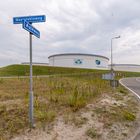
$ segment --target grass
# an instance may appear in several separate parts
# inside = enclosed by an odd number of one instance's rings
[[[73,74],[80,75],[84,73],[87,75],[91,73],[94,73],[96,77],[97,76],[101,76],[101,74],[107,73],[110,71],[108,70],[103,70],[87,69],[71,68],[56,67],[44,66],[33,66],[33,74],[34,76],[41,75],[53,75],[60,74],[58,75],[65,74]],[[0,68],[0,76],[29,76],[29,65],[11,65],[4,67]],[[116,71],[115,74],[116,72],[116,76],[117,78],[126,77],[136,77],[140,76],[140,73],[138,72],[128,72]]]
[[[134,122],[136,119],[136,110],[138,109],[136,105],[136,103],[131,101],[131,104],[128,100],[127,103],[125,106],[121,105],[114,104],[112,105],[108,105],[107,107],[105,106],[95,107],[93,111],[93,118],[95,113],[98,117],[100,122],[104,122],[104,128],[109,128],[113,125],[114,121],[116,123],[123,123],[121,124],[125,123]],[[117,99],[115,100],[118,100],[118,97],[113,96]],[[123,93],[122,96],[124,96]],[[123,99],[122,100],[123,102]]]
[[[123,114],[124,119],[130,121],[134,121],[136,118],[136,116],[129,111],[124,111]]]
[[[44,66],[33,66],[33,75],[37,76],[38,75],[47,75],[62,74],[74,74],[74,73],[76,74],[93,72],[98,73],[104,73],[108,71],[103,70],[99,70],[87,69],[71,68],[56,67]],[[4,67],[0,68],[0,76],[28,76],[29,74],[29,65],[11,65]]]
[[[106,92],[111,91],[108,81],[103,81],[97,78],[94,78],[94,75],[89,75],[91,76],[85,78],[81,76],[81,78],[76,76],[64,77],[60,77],[38,78],[33,78],[34,84],[34,102],[35,112],[34,116],[37,127],[42,127],[44,128],[46,124],[53,122],[58,115],[63,114],[67,114],[78,111],[80,108],[84,107],[88,103],[96,101],[96,99],[102,95],[102,90]],[[29,88],[29,79],[16,79],[3,79],[3,82],[0,83],[0,114],[2,118],[0,121],[0,137],[3,138],[11,137],[16,134],[20,133],[24,129],[28,128],[28,104],[29,92],[28,94]],[[80,126],[85,120],[75,120],[75,124]]]
[[[123,94],[124,95],[128,94],[128,90],[125,88],[121,86],[119,86],[118,90],[117,88],[118,92],[119,92]]]
[[[65,124],[73,124],[77,127],[80,128],[78,127],[82,127],[82,125],[86,124],[88,122],[88,118],[80,116],[80,114],[76,113],[71,113],[69,114],[65,114],[64,116],[64,120]]]
[[[89,128],[86,132],[86,135],[93,139],[95,138],[99,138],[100,137],[100,133],[99,135],[97,131],[94,127]]]
[[[51,124],[57,116],[63,116],[75,113],[76,112],[90,103],[94,103],[105,93],[112,93],[112,90],[109,84],[109,81],[101,80],[102,73],[106,73],[109,71],[84,69],[68,68],[50,67],[44,66],[34,66],[33,71],[34,75],[52,75],[59,74],[59,76],[44,78],[40,78],[36,77],[33,79],[34,95],[34,107],[35,109],[34,114],[35,122],[37,127],[41,127],[44,129],[47,124]],[[18,78],[12,79],[4,79],[0,78],[0,117],[1,115],[0,124],[0,139],[9,139],[16,135],[21,133],[21,132],[29,127],[28,119],[29,97],[29,79],[22,79]],[[122,120],[125,121],[135,121],[135,114],[133,111],[123,108],[112,108],[117,111],[115,115],[109,112],[102,108],[96,110],[99,115],[103,114],[103,118],[111,119],[114,121]],[[0,69],[0,76],[25,76],[29,75],[29,66],[25,65],[12,65]],[[80,126],[87,121],[84,119],[76,119],[72,117],[73,122],[76,126]],[[127,92],[124,88],[120,87],[115,90],[122,94],[126,96]],[[93,130],[88,130],[87,134],[92,137],[96,136]],[[138,74],[136,73],[125,73],[128,75]],[[134,107],[135,103],[129,102]],[[69,74],[67,75],[61,75],[63,74]]]
[[[34,106],[35,110],[34,115],[36,127],[40,127],[44,129],[49,124],[53,122],[57,116],[65,116],[70,114],[74,114],[89,103],[94,103],[105,93],[112,94],[112,90],[109,85],[108,81],[105,81],[94,77],[94,74],[86,77],[84,76],[79,77],[75,76],[65,77],[60,77],[38,78],[33,78],[34,84]],[[29,128],[28,117],[28,112],[29,104],[28,106],[29,98],[28,88],[29,86],[29,79],[21,79],[15,78],[17,79],[3,79],[3,82],[0,83],[0,113],[1,117],[0,124],[0,139],[8,139],[12,137],[16,134],[20,134],[23,130]],[[105,125],[112,125],[108,123],[111,119],[112,122],[123,121],[134,121],[136,117],[132,110],[136,103],[130,102],[129,110],[125,108],[121,107],[111,108],[111,110],[116,112],[114,114],[108,111],[104,108],[96,108],[96,114],[103,117]],[[81,127],[86,122],[86,118],[78,118],[70,115],[72,117],[66,120],[73,122],[77,127]],[[121,93],[124,97],[124,92]]]

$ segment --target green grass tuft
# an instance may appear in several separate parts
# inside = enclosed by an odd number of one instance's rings
[[[93,139],[95,138],[99,138],[100,137],[100,133],[99,135],[97,131],[95,128],[92,127],[90,128],[86,131],[86,135]]]
[[[130,112],[126,111],[124,111],[123,114],[124,119],[130,121],[135,121],[136,117],[135,115]]]

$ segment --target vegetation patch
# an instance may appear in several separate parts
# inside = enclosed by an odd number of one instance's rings
[[[95,138],[99,138],[101,136],[94,127],[89,128],[86,132],[86,135],[93,139]]]
[[[66,114],[64,117],[65,124],[73,124],[77,127],[82,127],[82,125],[86,124],[88,122],[88,118],[80,116],[79,114],[75,113],[69,113],[71,114]]]
[[[125,119],[129,121],[134,121],[136,119],[136,115],[132,114],[131,112],[125,111],[123,113],[124,119]]]
[[[46,66],[33,66],[33,74],[34,76],[43,75],[52,75],[57,74],[61,75],[66,74],[66,75],[68,74],[72,74],[78,77],[80,75],[84,73],[84,74],[89,75],[91,74],[89,73],[94,73],[95,77],[99,77],[100,76],[101,78],[101,74],[106,73],[110,72],[108,71],[110,70],[101,70],[87,69],[71,68],[56,67]],[[29,76],[29,65],[11,65],[4,67],[0,68],[0,76]],[[128,72],[116,71],[116,75],[118,80],[119,79],[123,77],[139,77],[140,75],[140,73],[138,72]]]
[[[127,91],[119,87],[113,92],[109,84],[109,81],[103,80],[101,78],[103,73],[109,72],[107,71],[82,69],[51,67],[35,66],[33,67],[34,75],[53,75],[58,74],[57,76],[53,76],[45,78],[34,77],[33,81],[34,95],[34,116],[36,127],[40,127],[45,128],[46,125],[52,123],[56,117],[61,116],[70,115],[72,121],[76,126],[80,127],[87,122],[87,119],[82,117],[74,117],[73,114],[77,115],[76,114],[81,108],[85,107],[88,103],[96,104],[99,99],[103,97],[104,94],[107,94],[119,100],[123,100],[122,96],[127,95]],[[29,78],[24,78],[22,79],[18,77],[13,79],[0,79],[0,117],[1,115],[0,124],[0,139],[9,139],[18,134],[19,134],[29,127],[29,118],[28,114],[29,108]],[[136,117],[136,112],[133,111],[137,103],[130,101],[128,106],[112,106],[108,109],[105,107],[101,107],[101,106],[94,108],[94,112],[99,116],[99,121],[104,122],[106,126],[111,126],[113,122],[122,121],[135,121]],[[0,76],[22,76],[29,75],[29,66],[23,65],[12,65],[4,68],[0,68]],[[85,133],[92,138],[100,137],[95,128],[91,128]],[[119,94],[115,96],[114,92],[119,92]]]
[[[35,110],[34,116],[35,122],[37,127],[41,127],[45,128],[45,125],[54,121],[58,114],[69,114],[73,112],[77,113],[76,112],[90,102],[94,102],[100,97],[102,93],[101,91],[109,92],[111,89],[109,86],[107,81],[103,81],[100,79],[96,78],[92,74],[89,76],[72,76],[41,78],[33,78],[34,83],[33,88],[34,86],[34,112]],[[3,79],[0,88],[0,114],[2,118],[0,122],[0,126],[1,130],[0,135],[1,138],[10,137],[16,134],[29,127],[28,113],[29,103],[29,80],[27,79],[13,78],[15,79]],[[79,127],[87,120],[83,118],[73,118],[75,125]]]

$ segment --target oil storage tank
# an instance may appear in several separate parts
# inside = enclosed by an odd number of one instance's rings
[[[76,53],[66,53],[62,54],[58,54],[52,55],[48,57],[49,61],[49,66],[67,67],[79,68],[96,69],[108,69],[109,58],[108,58],[104,56],[92,54],[88,54]]]

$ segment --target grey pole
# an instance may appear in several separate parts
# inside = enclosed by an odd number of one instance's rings
[[[113,45],[112,47],[113,41],[113,39],[117,39],[121,37],[120,36],[116,36],[118,37],[111,38],[111,72],[112,80],[115,80],[115,77],[113,67],[113,51],[112,53],[113,49]],[[115,87],[114,86],[114,88],[115,88]]]
[[[33,110],[33,85],[32,72],[32,35],[33,34],[29,33],[29,38],[30,42],[29,40],[30,50],[30,93],[29,106],[29,117],[30,127],[33,128],[34,126]]]
[[[113,39],[115,38],[111,38],[111,78],[113,81],[114,84],[115,77],[114,76],[113,63],[113,51],[112,53],[113,49],[112,47],[113,43]],[[112,88],[115,89],[115,86]]]
[[[112,62],[113,64],[113,60],[112,49],[112,44],[113,40],[112,42],[113,38],[111,38],[111,73],[113,77],[113,66]]]

